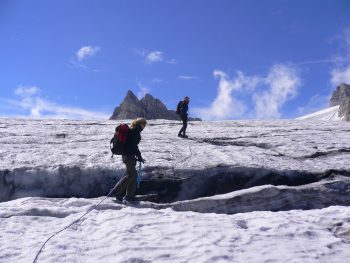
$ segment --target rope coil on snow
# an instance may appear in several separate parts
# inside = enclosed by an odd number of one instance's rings
[[[109,191],[108,195],[105,196],[101,201],[94,205],[89,209],[81,216],[77,219],[75,220],[67,226],[56,232],[46,239],[46,240],[42,245],[40,249],[37,253],[33,261],[33,263],[36,263],[39,257],[39,256],[50,239],[67,229],[73,225],[77,223],[84,217],[88,214],[94,209],[96,208],[112,194],[115,189],[117,185],[117,182],[114,187]]]

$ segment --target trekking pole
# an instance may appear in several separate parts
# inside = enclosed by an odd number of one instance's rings
[[[137,183],[137,187],[139,190],[140,186],[141,179],[142,173],[142,165],[140,160],[139,162],[138,172]]]

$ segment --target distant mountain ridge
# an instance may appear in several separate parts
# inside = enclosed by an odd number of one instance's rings
[[[331,96],[329,103],[330,107],[320,111],[310,114],[297,118],[299,120],[339,120],[350,121],[350,85],[343,83],[338,86]]]
[[[110,118],[111,120],[132,119],[136,118],[141,117],[148,119],[158,119],[175,120],[179,120],[179,117],[174,110],[168,110],[166,106],[158,99],[147,93],[140,101],[130,89],[126,96],[120,105],[116,107],[111,117]],[[189,118],[189,120],[196,120],[200,121],[202,119],[196,118]]]

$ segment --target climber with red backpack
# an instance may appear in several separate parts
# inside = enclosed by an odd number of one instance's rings
[[[126,173],[119,181],[116,186],[115,192],[116,194],[116,199],[125,203],[132,202],[134,201],[135,192],[137,184],[137,176],[136,165],[137,161],[144,163],[145,161],[142,157],[138,145],[141,140],[141,131],[145,128],[147,123],[146,119],[142,118],[139,118],[132,121],[130,129],[127,124],[122,124],[117,127],[115,134],[111,141],[113,147],[111,148],[112,154],[122,155],[122,160],[126,166]],[[126,194],[123,198],[123,195],[126,190]]]

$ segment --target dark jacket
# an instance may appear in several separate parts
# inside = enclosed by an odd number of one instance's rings
[[[125,154],[123,155],[134,155],[138,158],[136,159],[142,159],[140,149],[139,151],[138,144],[140,143],[141,139],[141,134],[140,134],[142,130],[140,126],[136,126],[136,127],[129,130],[127,140],[125,144]]]
[[[187,104],[184,100],[181,105],[181,116],[187,116],[188,112],[188,102]]]

